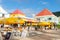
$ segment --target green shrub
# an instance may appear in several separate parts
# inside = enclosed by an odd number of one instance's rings
[[[57,28],[60,29],[60,25],[56,25]]]

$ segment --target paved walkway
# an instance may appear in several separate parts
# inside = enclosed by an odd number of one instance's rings
[[[60,40],[60,30],[55,31],[57,30],[46,30],[42,32],[38,31],[36,31],[34,32],[38,34],[34,36],[33,37],[31,36],[34,40]]]
[[[29,38],[22,38],[19,40],[33,40],[35,39]]]
[[[45,30],[44,32],[36,31],[31,31],[30,36],[27,38],[20,38],[20,40],[60,40],[60,30],[56,31],[57,30]]]

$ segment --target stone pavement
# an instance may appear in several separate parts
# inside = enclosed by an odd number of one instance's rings
[[[60,30],[55,31],[57,30],[46,30],[42,32],[38,31],[35,31],[35,33],[38,33],[32,37],[31,35],[31,39],[32,38],[35,40],[60,40]]]
[[[25,38],[21,38],[18,40],[60,40],[60,29],[59,31],[53,30],[46,30],[45,32],[35,31],[33,31],[31,32],[29,37]]]
[[[19,40],[33,40],[35,39],[29,38],[22,38]]]
[[[34,40],[31,38],[21,38],[19,39],[11,39],[14,40]]]

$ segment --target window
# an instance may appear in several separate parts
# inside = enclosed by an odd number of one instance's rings
[[[37,20],[40,20],[40,18],[37,18]]]
[[[51,18],[48,18],[48,20],[51,20]]]
[[[2,18],[3,17],[6,15],[2,14]]]

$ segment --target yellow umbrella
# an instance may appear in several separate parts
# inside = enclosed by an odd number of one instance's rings
[[[0,24],[4,23],[2,22],[4,21],[0,20]]]
[[[26,20],[23,19],[19,19],[21,20],[18,20],[20,24],[24,24]]]
[[[3,17],[1,20],[0,18],[0,24],[3,24],[5,20],[4,19]]]
[[[39,25],[43,26],[48,25],[50,25],[50,22],[40,22]]]
[[[18,18],[5,18],[5,20],[4,24],[13,24],[18,23],[17,20],[18,22]]]
[[[32,25],[37,25],[37,23],[35,22],[33,22]]]
[[[27,23],[27,25],[32,25],[29,23]]]
[[[36,20],[32,20],[32,25],[37,25],[38,23],[38,21]]]
[[[25,20],[17,18],[11,17],[9,18],[5,18],[5,22],[3,23],[8,24],[19,24],[17,23],[22,24],[26,21]]]

